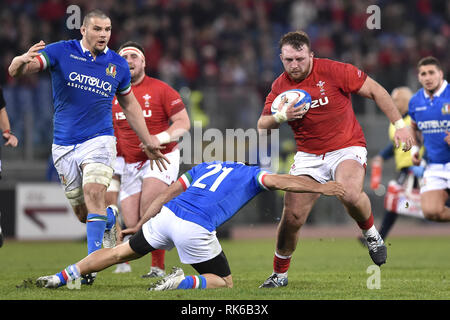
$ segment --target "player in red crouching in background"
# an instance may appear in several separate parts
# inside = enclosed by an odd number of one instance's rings
[[[129,125],[117,100],[113,99],[113,121],[118,144],[125,160],[125,166],[121,177],[120,196],[120,203],[125,225],[129,228],[134,227],[146,211],[154,199],[178,178],[180,158],[180,152],[177,146],[177,139],[190,129],[190,121],[184,104],[178,92],[162,81],[145,75],[145,59],[143,47],[134,42],[127,42],[120,47],[118,52],[128,63],[130,69],[132,89],[142,109],[146,124],[150,133],[156,135],[164,149],[160,151],[171,161],[166,170],[162,171],[151,167],[147,157],[140,147],[140,141]],[[154,250],[152,254],[152,261],[150,272],[142,277],[155,277],[164,276],[164,250]]]
[[[272,84],[271,92],[266,98],[264,109],[258,123],[258,129],[274,129],[279,127],[281,123],[287,121],[292,128],[297,146],[297,153],[289,174],[308,177],[321,183],[333,180],[340,182],[345,186],[346,193],[344,197],[338,197],[352,218],[356,221],[368,243],[370,255],[375,264],[380,265],[386,262],[387,251],[383,241],[375,227],[369,198],[363,191],[363,186],[367,157],[366,143],[363,132],[352,109],[351,94],[355,93],[374,100],[396,128],[394,139],[397,146],[401,145],[404,151],[409,150],[414,142],[412,131],[405,124],[390,96],[382,86],[352,65],[325,59],[315,58],[310,46],[309,37],[304,31],[286,33],[281,39],[279,45],[281,52],[280,57],[285,70]],[[287,274],[291,257],[297,245],[299,233],[319,195],[311,193],[295,194],[286,191],[282,216],[278,229],[273,273],[260,287],[277,287],[287,285]],[[295,101],[271,115],[271,104],[278,95],[289,89],[301,89],[306,91],[313,97],[310,109],[306,112],[294,107]]]

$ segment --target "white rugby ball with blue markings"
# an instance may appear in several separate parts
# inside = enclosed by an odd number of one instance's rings
[[[277,112],[281,102],[286,96],[287,100],[284,105],[286,105],[285,106],[289,104],[293,101],[299,98],[299,100],[294,106],[294,107],[298,107],[305,103],[302,110],[309,110],[311,103],[311,97],[309,93],[303,90],[299,89],[293,89],[284,92],[277,96],[273,102],[271,106],[271,113],[274,114]]]

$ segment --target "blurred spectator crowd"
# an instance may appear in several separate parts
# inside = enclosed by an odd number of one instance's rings
[[[103,0],[33,0],[2,0],[0,4],[0,85],[5,88],[11,119],[19,119],[18,113],[33,112],[40,121],[34,121],[34,126],[42,126],[42,136],[36,133],[35,140],[49,139],[49,120],[51,126],[51,86],[46,74],[16,80],[8,77],[7,68],[14,56],[26,52],[31,45],[42,39],[48,44],[63,39],[82,38],[78,30],[69,30],[66,23],[69,16],[66,12],[68,5],[79,5],[82,15],[95,8],[103,10],[111,17],[113,29],[109,47],[114,50],[127,40],[139,41],[145,49],[147,73],[169,83],[177,89],[184,87],[197,90],[207,87],[228,87],[242,86],[255,88],[263,100],[270,88],[270,83],[283,71],[279,58],[278,39],[286,32],[298,29],[305,30],[310,36],[313,50],[317,56],[353,63],[378,81],[389,91],[400,85],[409,85],[413,90],[417,89],[415,64],[424,55],[434,55],[442,62],[446,76],[450,68],[450,53],[448,42],[450,35],[450,1],[443,0],[381,1],[338,0],[132,0],[123,1]],[[368,17],[367,6],[377,4],[381,10],[381,29],[368,30],[366,23]],[[17,125],[27,126],[26,122]]]

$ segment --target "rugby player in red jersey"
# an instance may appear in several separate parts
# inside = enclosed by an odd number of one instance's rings
[[[130,69],[132,89],[141,107],[149,132],[157,137],[164,148],[161,152],[171,161],[167,166],[167,170],[160,172],[157,167],[151,168],[150,162],[140,146],[140,141],[128,123],[117,99],[113,99],[113,121],[118,144],[125,160],[125,164],[121,178],[120,195],[120,203],[125,225],[129,228],[135,226],[155,198],[178,178],[180,159],[180,152],[175,141],[190,129],[190,121],[184,104],[178,92],[163,81],[145,75],[145,59],[143,47],[134,42],[127,42],[120,47],[118,53],[127,60]],[[143,277],[151,277],[164,276],[164,250],[157,250],[152,253],[152,265],[149,273]]]
[[[344,197],[338,197],[352,218],[356,221],[368,243],[370,255],[375,264],[380,265],[386,262],[387,251],[383,241],[374,225],[370,201],[363,190],[363,186],[367,157],[366,143],[362,129],[357,120],[352,107],[351,94],[354,93],[374,100],[379,107],[396,127],[394,139],[397,147],[401,146],[405,151],[410,149],[414,141],[411,129],[405,125],[400,114],[387,91],[379,84],[353,65],[314,57],[308,35],[302,31],[286,33],[280,40],[279,45],[281,52],[280,57],[285,70],[272,84],[271,91],[266,98],[264,109],[258,121],[258,129],[274,129],[279,127],[281,123],[288,122],[293,131],[297,147],[297,152],[289,174],[305,176],[322,183],[332,180],[343,183],[346,192]],[[273,273],[260,287],[268,288],[286,286],[288,281],[287,274],[292,254],[296,248],[300,229],[305,223],[310,212],[319,195],[311,193],[297,194],[286,192],[282,217],[277,230],[277,241],[273,264],[274,268]],[[311,95],[312,102],[308,112],[294,107],[295,101],[271,115],[271,104],[280,93],[291,89],[303,89]]]

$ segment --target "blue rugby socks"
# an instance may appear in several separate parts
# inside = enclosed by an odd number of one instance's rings
[[[102,215],[98,214],[89,213],[87,217],[86,224],[87,236],[88,254],[89,254],[102,248],[103,237],[105,229],[107,222],[107,216]]]
[[[195,275],[191,276],[186,276],[184,280],[178,285],[177,289],[205,289],[207,284],[207,282],[204,276],[200,275]]]
[[[74,264],[69,266],[60,272],[55,275],[58,276],[60,280],[60,286],[65,285],[69,282],[75,280],[81,276],[78,267]]]
[[[114,225],[116,221],[116,219],[112,206],[108,206],[106,209],[107,215],[106,229],[108,230],[112,228]]]

